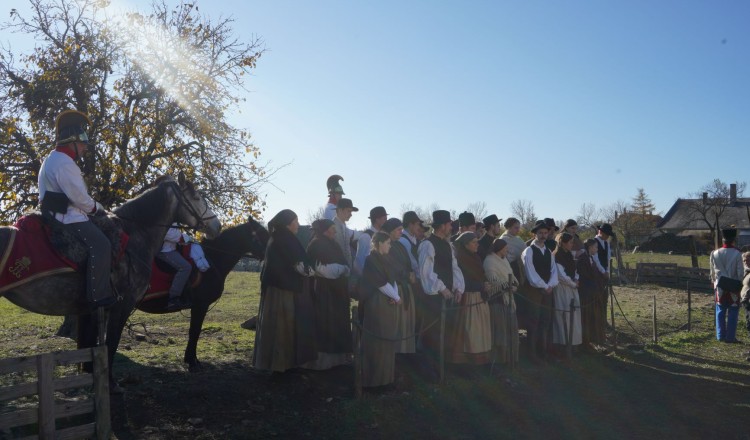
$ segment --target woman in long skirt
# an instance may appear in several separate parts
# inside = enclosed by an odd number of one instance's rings
[[[561,348],[566,345],[572,334],[571,345],[580,345],[582,341],[582,335],[580,305],[580,300],[578,290],[578,275],[576,271],[576,263],[572,253],[572,249],[574,245],[574,237],[566,231],[557,236],[558,244],[554,253],[554,260],[557,266],[559,284],[553,289],[554,299],[553,330],[552,335],[558,354],[562,353]],[[573,313],[572,324],[570,318],[571,300]]]
[[[400,337],[398,327],[401,303],[395,276],[387,256],[391,247],[389,235],[383,232],[376,232],[372,239],[372,249],[365,261],[363,272],[364,297],[360,300],[364,306],[364,314],[362,336],[363,355],[362,364],[362,383],[364,387],[374,387],[388,385],[394,381],[395,367],[396,340]]]
[[[305,368],[323,370],[348,363],[352,352],[352,343],[350,317],[350,300],[347,281],[349,270],[344,254],[334,239],[336,231],[333,220],[319,219],[312,223],[314,237],[307,247],[308,256],[315,270],[312,293],[315,315],[318,359],[302,366]]]
[[[483,269],[481,259],[478,254],[478,240],[474,232],[464,232],[454,242],[458,265],[462,272],[466,286],[460,302],[454,306],[462,307],[457,310],[455,325],[451,329],[451,334],[446,335],[446,345],[448,349],[447,360],[452,363],[486,364],[490,362],[490,353],[492,349],[492,338],[490,310],[486,300],[490,287]]]
[[[402,221],[396,218],[391,218],[382,226],[381,230],[389,234],[391,243],[389,256],[394,268],[399,295],[401,299],[401,312],[399,322],[399,332],[404,339],[396,343],[396,353],[408,354],[416,352],[416,335],[415,300],[412,285],[416,281],[408,251],[400,241],[403,230]],[[405,338],[413,334],[415,337]]]
[[[598,269],[594,261],[597,257],[598,247],[596,240],[589,239],[584,242],[585,252],[578,257],[576,264],[576,268],[579,275],[579,291],[581,307],[583,337],[582,338],[583,348],[587,350],[591,348],[589,344],[603,344],[605,340],[605,316],[601,313],[602,303],[606,304],[606,298],[603,294],[605,281],[604,276]]]
[[[518,288],[519,283],[507,258],[509,247],[504,239],[498,238],[493,241],[489,252],[483,263],[483,267],[488,281],[491,286],[491,295],[488,301],[491,315],[493,348],[495,352],[495,361],[502,363],[517,364],[519,353],[518,322],[516,312],[516,306],[514,295]]]
[[[282,372],[316,358],[314,319],[308,279],[313,273],[307,262],[307,257],[304,249],[296,236],[299,224],[296,214],[290,210],[281,210],[268,224],[271,236],[266,249],[265,263],[261,276],[261,296],[254,354],[254,367],[259,370]]]

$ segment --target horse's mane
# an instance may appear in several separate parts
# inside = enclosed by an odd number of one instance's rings
[[[156,186],[150,188],[134,198],[127,201],[122,205],[113,211],[116,215],[124,220],[135,223],[141,226],[150,226],[155,224],[160,221],[164,208],[168,204],[169,184],[175,184],[173,180],[164,180],[159,182]]]
[[[250,251],[246,248],[253,241],[252,232],[255,228],[257,233],[259,232],[256,230],[264,228],[254,220],[247,220],[249,221],[222,230],[220,234],[215,239],[205,239],[200,243],[207,249],[211,249],[220,250],[224,252],[241,254]]]

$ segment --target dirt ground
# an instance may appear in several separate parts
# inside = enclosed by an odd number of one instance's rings
[[[115,437],[125,439],[413,438],[435,439],[538,438],[713,438],[750,439],[750,432],[742,422],[750,407],[747,344],[721,344],[713,340],[710,295],[697,295],[693,300],[693,332],[680,331],[686,322],[686,296],[684,292],[649,288],[617,288],[616,293],[623,312],[615,313],[618,347],[609,344],[596,353],[575,355],[570,362],[553,361],[536,367],[523,359],[515,372],[499,366],[491,375],[489,367],[449,367],[446,385],[436,385],[405,363],[399,362],[396,384],[386,389],[367,392],[361,401],[354,398],[352,369],[346,366],[323,372],[295,370],[276,378],[251,369],[252,331],[239,329],[240,316],[247,316],[246,309],[238,311],[231,301],[218,303],[198,349],[206,370],[190,374],[181,362],[186,327],[135,314],[131,321],[144,321],[145,325],[125,334],[113,368],[126,392],[111,398],[112,419]],[[69,340],[50,336],[60,319],[38,324],[0,326],[0,358],[74,347]],[[652,336],[651,300],[657,294],[660,340],[657,346],[646,340]],[[743,342],[749,339],[744,331],[739,333]],[[633,327],[623,321],[627,316]]]

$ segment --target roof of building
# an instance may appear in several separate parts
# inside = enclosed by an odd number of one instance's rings
[[[688,229],[693,230],[703,230],[708,231],[709,227],[692,206],[696,203],[700,203],[700,199],[683,199],[679,198],[666,214],[663,219],[657,226],[658,229],[676,231]],[[750,198],[738,198],[736,204],[726,207],[721,217],[720,222],[721,226],[733,224],[739,229],[750,229]]]

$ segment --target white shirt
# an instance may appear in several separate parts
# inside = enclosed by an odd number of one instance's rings
[[[182,237],[181,231],[177,228],[171,227],[173,228],[169,228],[165,236],[162,248],[160,252],[171,252],[176,250],[176,246],[180,241]]]
[[[427,295],[437,295],[441,290],[448,288],[438,277],[434,270],[435,249],[432,243],[428,240],[424,240],[419,244],[418,251],[419,277],[421,283],[424,291]],[[453,277],[453,291],[463,294],[465,287],[465,282],[461,271],[458,266],[453,247],[451,246],[452,269]]]
[[[398,286],[394,283],[388,283],[378,288],[380,292],[397,302],[401,300],[398,292]]]
[[[410,259],[412,270],[415,274],[415,276],[419,279],[420,275],[419,270],[418,259],[414,256],[412,248],[416,245],[417,241],[415,237],[409,234],[407,230],[404,230],[401,237],[399,238],[399,242],[401,242],[406,249]]]
[[[546,246],[539,247],[536,243],[535,241],[523,251],[522,256],[526,276],[529,283],[534,287],[544,289],[555,287],[559,282],[558,277],[557,265],[554,257]],[[533,263],[533,253],[532,246],[536,247],[544,253],[550,252],[551,262],[551,273],[549,282],[545,282],[537,272]]]
[[[352,250],[350,244],[355,232],[348,228],[345,223],[339,217],[334,217],[333,220],[336,232],[334,239],[341,249],[345,257],[348,266],[352,267],[353,262]]]
[[[377,231],[371,226],[365,232],[361,232],[357,240],[357,249],[354,261],[354,272],[359,275],[362,274],[366,258],[370,254],[372,246],[371,244],[372,238],[370,234],[366,232],[370,230],[373,234]]]
[[[329,220],[333,220],[336,216],[336,205],[329,202],[325,207],[324,212],[324,218]]]
[[[66,214],[55,213],[55,218],[65,224],[76,223],[88,221],[87,213],[92,213],[97,206],[93,198],[89,195],[80,169],[73,159],[64,153],[57,151],[52,151],[42,164],[38,176],[39,197],[41,202],[47,191],[64,193],[70,199]]]
[[[576,270],[573,278],[569,277],[565,271],[562,265],[556,263],[558,276],[559,284],[563,284],[573,288],[577,288],[576,281],[580,278]]]
[[[710,275],[716,289],[717,287],[718,279],[723,276],[742,281],[744,277],[744,267],[742,259],[742,254],[735,248],[723,248],[723,247],[713,251],[710,256]]]

